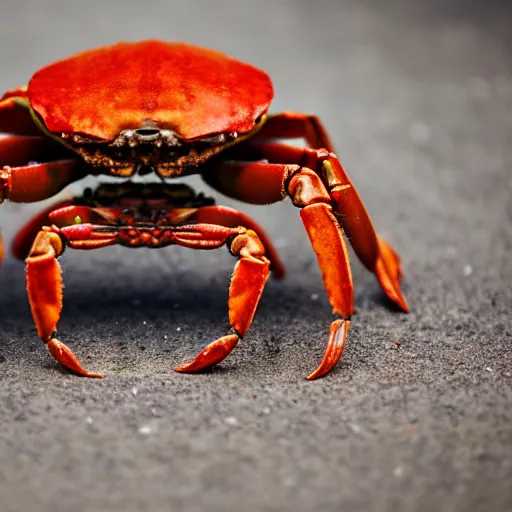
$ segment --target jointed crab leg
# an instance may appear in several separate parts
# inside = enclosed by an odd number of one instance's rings
[[[24,101],[25,89],[22,88],[6,93],[0,101],[0,203],[7,199],[14,202],[30,202],[42,200],[52,196],[58,192],[71,182],[84,177],[77,171],[78,163],[72,159],[67,159],[69,151],[61,145],[42,135],[40,131],[36,126]],[[0,238],[0,262],[3,250]]]
[[[34,136],[7,134],[0,133],[0,164],[2,167],[7,165],[12,166],[24,165],[29,161],[47,161],[50,155],[53,144],[48,144],[48,139],[42,136]]]
[[[191,219],[199,223],[204,223],[220,225],[228,227],[235,227],[242,226],[255,232],[263,245],[266,256],[270,262],[270,268],[275,278],[280,279],[284,277],[285,273],[285,269],[276,250],[265,231],[250,217],[232,208],[219,205],[200,207]]]
[[[214,365],[223,360],[234,348],[238,342],[247,332],[251,324],[266,282],[269,275],[269,261],[265,256],[265,251],[263,245],[253,230],[244,230],[233,239],[228,245],[232,254],[239,258],[234,270],[229,291],[229,320],[233,333],[225,336],[211,343],[200,352],[190,363],[175,368],[177,372],[187,373],[201,371]]]
[[[0,171],[0,204],[6,199],[15,202],[32,202],[45,199],[55,194],[61,190],[68,184],[83,176],[76,172],[78,165],[77,160],[62,160],[53,162],[41,164],[36,164],[18,167],[13,167],[5,166]],[[0,236],[0,262],[2,261],[3,251],[3,244]]]
[[[333,322],[329,339],[324,358],[321,364],[307,379],[319,378],[331,370],[341,355],[353,310],[353,289],[348,252],[343,233],[331,206],[332,200],[327,188],[318,174],[311,169],[297,165],[276,164],[259,161],[245,164],[229,163],[220,163],[218,168],[207,169],[214,174],[207,173],[204,178],[218,190],[248,202],[269,202],[281,199],[287,194],[291,197],[293,204],[301,209],[301,217],[317,257],[322,274],[326,291],[330,302],[335,312],[341,316],[341,320]],[[272,190],[261,188],[261,196],[257,195],[258,188],[248,188],[249,180],[256,184],[261,182],[275,185]],[[249,157],[253,156],[249,148]]]
[[[4,166],[0,173],[0,203],[5,199],[15,202],[33,202],[46,199],[54,195],[70,183],[84,177],[76,171],[79,167],[78,160],[61,160],[47,163],[35,164],[17,167]]]
[[[283,139],[304,138],[310,147],[314,149],[324,149],[330,152],[334,152],[334,148],[323,125],[318,117],[314,115],[310,115],[294,112],[283,112],[278,114],[270,115],[263,126],[257,134],[257,138],[268,139]]]
[[[213,249],[226,245],[239,260],[235,267],[230,288],[229,315],[232,332],[208,345],[191,363],[176,369],[181,372],[195,372],[216,364],[228,355],[247,331],[252,321],[266,281],[269,275],[270,261],[265,255],[265,248],[255,231],[241,227],[226,227],[219,223],[229,224],[237,218],[236,211],[212,206],[199,215],[202,209],[191,210],[191,218],[216,219],[219,224],[199,223],[183,225],[144,226],[138,225],[92,224],[87,220],[98,217],[98,209],[84,206],[65,206],[49,214],[44,213],[50,219],[61,221],[71,218],[79,218],[83,222],[62,227],[55,226],[43,227],[39,232],[26,260],[27,291],[32,312],[39,336],[45,342],[54,358],[68,368],[83,376],[98,377],[102,375],[89,372],[82,367],[69,348],[54,337],[62,307],[62,290],[63,286],[60,266],[57,259],[66,246],[78,249],[92,249],[114,244],[120,244],[132,247],[146,246],[157,247],[174,244],[192,248]],[[114,208],[103,208],[100,213],[106,218],[109,211],[114,219],[123,213]],[[249,220],[240,214],[239,219]],[[174,214],[170,209],[169,216]]]
[[[41,131],[35,124],[30,114],[28,107],[28,103],[24,97],[26,92],[23,88],[8,92],[0,99],[0,133],[12,133],[26,135],[41,135]]]
[[[30,219],[17,234],[13,242],[12,251],[14,256],[21,260],[25,260],[39,231],[45,226],[55,225],[61,227],[74,223],[76,218],[80,216],[81,222],[93,223],[98,221],[105,220],[104,216],[114,222],[123,214],[124,208],[94,208],[75,205],[75,199],[66,199],[43,210]],[[263,228],[251,218],[239,211],[229,207],[218,205],[212,205],[198,208],[172,208],[169,212],[169,222],[176,224],[186,221],[224,226],[233,228],[242,226],[255,232],[265,248],[265,253],[270,262],[270,268],[275,278],[280,279],[284,276],[285,270],[277,251]]]
[[[49,226],[55,223],[52,218],[51,214],[65,207],[73,205],[73,199],[68,199],[52,205],[39,212],[24,225],[16,235],[12,243],[12,252],[15,257],[20,260],[25,260],[29,255],[31,249],[37,236],[44,226]]]
[[[328,342],[323,359],[319,367],[306,378],[310,380],[321,377],[331,371],[341,357],[354,308],[353,303],[353,288],[348,251],[342,232],[330,206],[324,203],[313,203],[307,205],[301,210],[300,214],[318,260],[327,294],[334,311],[343,318],[332,323]],[[299,175],[299,180],[303,177]]]
[[[403,310],[408,312],[408,306],[402,294],[399,281],[402,274],[398,257],[391,247],[377,236],[370,218],[360,198],[336,156],[326,150],[306,149],[267,142],[254,142],[250,141],[228,151],[228,159],[261,160],[247,163],[230,163],[217,161],[205,170],[203,177],[211,186],[228,195],[247,202],[258,204],[270,203],[284,198],[286,194],[291,195],[288,185],[292,176],[303,168],[309,168],[319,176],[327,192],[322,200],[332,206],[357,255],[366,267],[376,275],[386,295]],[[266,183],[269,188],[258,187],[257,183]],[[252,189],[249,184],[257,184]]]
[[[282,151],[294,162],[314,168],[316,163],[322,165],[319,170],[330,190],[335,204],[335,209],[356,253],[365,266],[376,275],[386,294],[404,311],[408,311],[408,306],[400,290],[399,281],[402,274],[398,256],[388,244],[378,237],[362,201],[334,152],[334,148],[320,120],[317,116],[291,112],[283,112],[269,117],[257,136],[262,139],[304,138],[312,149],[326,151],[311,151],[292,148],[281,149],[277,148],[275,154],[278,160],[268,160],[284,163]],[[290,153],[295,153],[295,158]]]
[[[25,87],[13,91],[7,92],[0,101],[0,177],[0,201],[7,198],[11,201],[20,202],[31,202],[45,199],[55,194],[72,181],[79,179],[83,176],[76,172],[78,165],[74,159],[69,158],[73,155],[64,146],[43,135],[31,116],[25,96],[26,92]]]
[[[104,377],[98,373],[92,373],[83,368],[69,348],[54,337],[52,333],[56,331],[62,308],[62,270],[56,258],[64,251],[64,243],[57,229],[46,228],[38,233],[26,262],[26,269],[27,291],[31,308],[38,334],[47,345],[50,352],[55,359],[63,365],[80,375],[90,377]]]

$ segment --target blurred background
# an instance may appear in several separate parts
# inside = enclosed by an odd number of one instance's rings
[[[224,251],[199,253],[175,248],[155,251],[112,248],[86,253],[68,251],[63,259],[66,290],[60,334],[91,369],[106,373],[104,381],[85,381],[61,371],[46,354],[35,332],[25,294],[23,264],[6,257],[0,276],[2,323],[0,334],[0,497],[1,511],[120,510],[337,510],[512,510],[512,320],[512,144],[512,6],[507,1],[431,0],[328,0],[104,2],[0,0],[0,91],[25,83],[37,68],[83,49],[124,40],[154,38],[185,41],[217,49],[268,71],[275,84],[274,112],[289,110],[317,114],[326,126],[339,155],[364,200],[380,233],[400,252],[406,274],[404,289],[413,311],[407,316],[390,310],[374,279],[353,256],[357,311],[342,361],[330,377],[311,384],[302,380],[320,360],[332,317],[314,257],[297,212],[289,201],[268,207],[251,207],[220,197],[193,177],[186,182],[252,215],[269,231],[288,266],[286,281],[270,281],[251,332],[230,358],[212,373],[201,376],[176,375],[170,370],[225,331],[227,285],[234,260]],[[2,204],[1,227],[6,241],[41,205]]]

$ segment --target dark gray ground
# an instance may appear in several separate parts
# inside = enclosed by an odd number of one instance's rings
[[[321,360],[331,315],[316,264],[296,211],[288,202],[269,208],[238,207],[253,214],[270,232],[287,263],[288,279],[269,283],[250,334],[228,360],[209,375],[189,376],[174,374],[171,367],[193,356],[202,346],[225,332],[227,286],[233,261],[226,251],[202,253],[171,248],[154,252],[116,248],[89,253],[67,252],[63,260],[66,288],[60,335],[92,370],[105,371],[105,380],[86,380],[66,373],[49,357],[36,336],[24,291],[23,265],[8,258],[1,272],[0,393],[0,511],[31,511],[329,511],[512,511],[512,174],[512,28],[505,2],[432,1],[414,2],[269,1],[247,2],[124,2],[106,6],[99,0],[72,6],[72,2],[3,0],[0,9],[0,90],[23,84],[35,68],[83,48],[122,39],[182,39],[218,48],[269,70],[276,83],[275,109],[314,112],[322,117],[378,228],[402,255],[406,276],[404,288],[413,310],[408,316],[390,310],[375,281],[354,258],[357,311],[343,360],[329,377],[312,383],[302,379]],[[2,224],[7,240],[39,205],[19,206],[7,204],[2,207]]]

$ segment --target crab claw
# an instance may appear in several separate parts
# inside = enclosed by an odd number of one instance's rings
[[[202,371],[220,362],[231,353],[236,346],[240,338],[235,334],[231,334],[220,338],[207,346],[189,363],[175,368],[175,371],[181,373],[194,373]]]
[[[57,339],[53,338],[48,342],[47,346],[52,356],[60,363],[67,368],[80,375],[85,377],[96,378],[103,378],[102,373],[92,373],[83,368],[71,350]]]
[[[320,364],[315,371],[306,377],[306,380],[313,380],[322,377],[331,371],[341,357],[350,325],[350,321],[346,320],[337,320],[332,322],[328,341],[324,356]]]

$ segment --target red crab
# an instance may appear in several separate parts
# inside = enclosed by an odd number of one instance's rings
[[[56,360],[82,376],[101,377],[84,369],[68,347],[54,337],[62,307],[62,278],[58,258],[66,248],[93,249],[115,244],[131,247],[160,247],[172,244],[199,249],[214,249],[225,245],[237,259],[229,291],[229,333],[208,345],[190,363],[175,369],[180,372],[198,372],[225,359],[249,329],[270,270],[278,278],[284,275],[283,265],[265,233],[253,220],[233,209],[217,205],[183,185],[168,184],[166,179],[199,173],[210,186],[228,196],[253,204],[270,204],[288,197],[298,209],[319,263],[329,301],[339,318],[332,322],[325,355],[317,369],[306,378],[315,379],[329,372],[341,356],[353,310],[353,286],[345,236],[364,265],[375,274],[387,296],[405,312],[409,309],[398,284],[402,274],[398,257],[391,247],[379,238],[360,198],[336,155],[318,117],[296,113],[267,114],[274,92],[267,73],[217,52],[181,43],[143,41],[89,50],[36,71],[27,86],[5,93],[0,102],[0,201],[31,202],[47,199],[83,176],[105,174],[122,178],[153,172],[162,179],[162,184],[137,184],[124,180],[117,184],[104,185],[79,197],[64,201],[40,213],[21,230],[14,242],[14,255],[26,261],[27,292],[38,334]],[[304,138],[309,148],[299,148],[284,144],[278,139]]]

